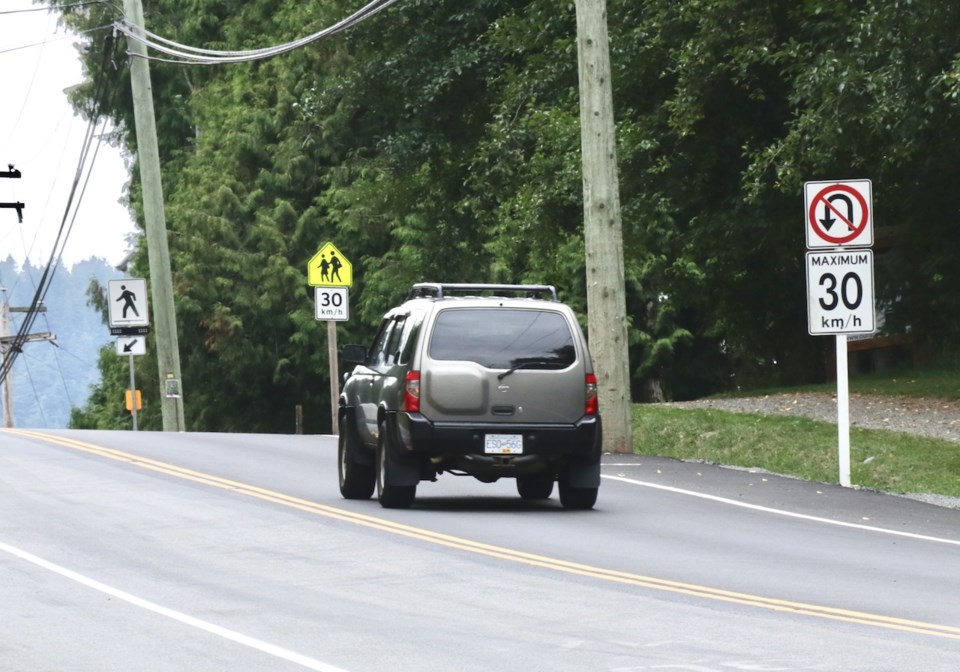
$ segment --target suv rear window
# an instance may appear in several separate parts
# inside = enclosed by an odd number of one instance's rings
[[[430,357],[436,360],[472,361],[488,368],[501,368],[556,369],[569,367],[577,360],[573,337],[567,322],[560,313],[542,310],[490,308],[445,309],[437,316],[430,347]]]

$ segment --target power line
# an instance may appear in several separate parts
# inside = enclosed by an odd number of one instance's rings
[[[27,360],[25,360],[27,377],[31,387],[36,403],[36,405],[40,413],[44,426],[48,426],[48,421],[45,413],[32,375]]]
[[[68,34],[58,38],[46,39],[42,41],[19,46],[0,49],[0,54],[3,54],[36,47],[41,47],[47,44],[69,39],[73,39],[78,35],[85,35],[108,29],[114,27],[111,25],[104,25]]]
[[[184,64],[221,64],[246,62],[265,59],[288,52],[334,35],[356,25],[388,8],[399,0],[373,0],[355,13],[331,26],[310,35],[285,44],[251,50],[235,51],[210,50],[186,45],[167,39],[143,29],[141,34],[132,23],[125,19],[114,24],[115,29],[131,39],[174,58],[170,59],[151,59]]]

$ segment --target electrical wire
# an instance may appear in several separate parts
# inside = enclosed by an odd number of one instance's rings
[[[20,109],[10,131],[11,135],[3,145],[5,149],[20,123],[25,109],[31,93],[36,82],[37,74],[41,64],[45,47],[48,42],[45,40],[42,44],[35,61],[29,84],[24,95]],[[49,28],[49,15],[47,18],[47,24]]]
[[[40,42],[33,43],[0,49],[0,54],[8,53],[25,49],[43,46],[47,44],[75,38],[78,35],[86,35],[113,28],[113,24],[96,27],[63,35],[62,37],[46,39]]]
[[[37,402],[36,406],[40,413],[44,427],[48,426],[48,422],[44,411],[43,406],[40,402],[40,398],[28,364],[26,359],[25,361],[27,377],[34,395],[34,397]]]
[[[55,360],[59,374],[69,406],[74,408],[74,402],[65,378],[60,357],[61,352],[69,355],[81,362],[86,363],[86,360],[78,356],[74,353],[60,346],[59,345],[55,351]],[[49,322],[47,326],[49,331]]]
[[[154,50],[175,58],[170,59],[152,58],[154,60],[184,64],[221,64],[246,62],[265,59],[279,55],[332,36],[349,28],[383,11],[399,0],[373,0],[356,12],[331,26],[310,35],[288,43],[257,49],[238,51],[224,51],[204,49],[182,44],[162,37],[133,24],[126,18],[114,23],[115,30],[136,41]]]

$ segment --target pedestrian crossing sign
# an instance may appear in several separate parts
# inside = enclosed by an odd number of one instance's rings
[[[352,274],[352,263],[330,242],[326,242],[308,262],[308,285],[316,287],[351,287],[353,283]]]
[[[108,287],[109,327],[141,327],[149,325],[149,318],[146,280],[142,278],[126,278],[118,280],[108,280]]]

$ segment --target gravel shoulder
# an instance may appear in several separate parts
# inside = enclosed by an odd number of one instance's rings
[[[960,443],[960,402],[952,400],[906,397],[851,394],[849,401],[850,426],[894,431],[953,441]],[[711,408],[733,412],[771,414],[807,417],[826,422],[837,423],[837,402],[835,393],[782,393],[758,397],[719,399],[708,399],[686,402],[673,402],[667,405],[676,407]]]
[[[850,426],[899,432],[960,443],[960,401],[928,398],[851,394],[849,402]],[[683,408],[706,408],[741,413],[752,413],[807,417],[824,422],[837,423],[837,402],[835,393],[781,393],[755,397],[720,399],[707,399],[685,402],[669,402],[669,406]],[[933,494],[919,493],[904,496],[940,506],[960,509],[960,499]]]

